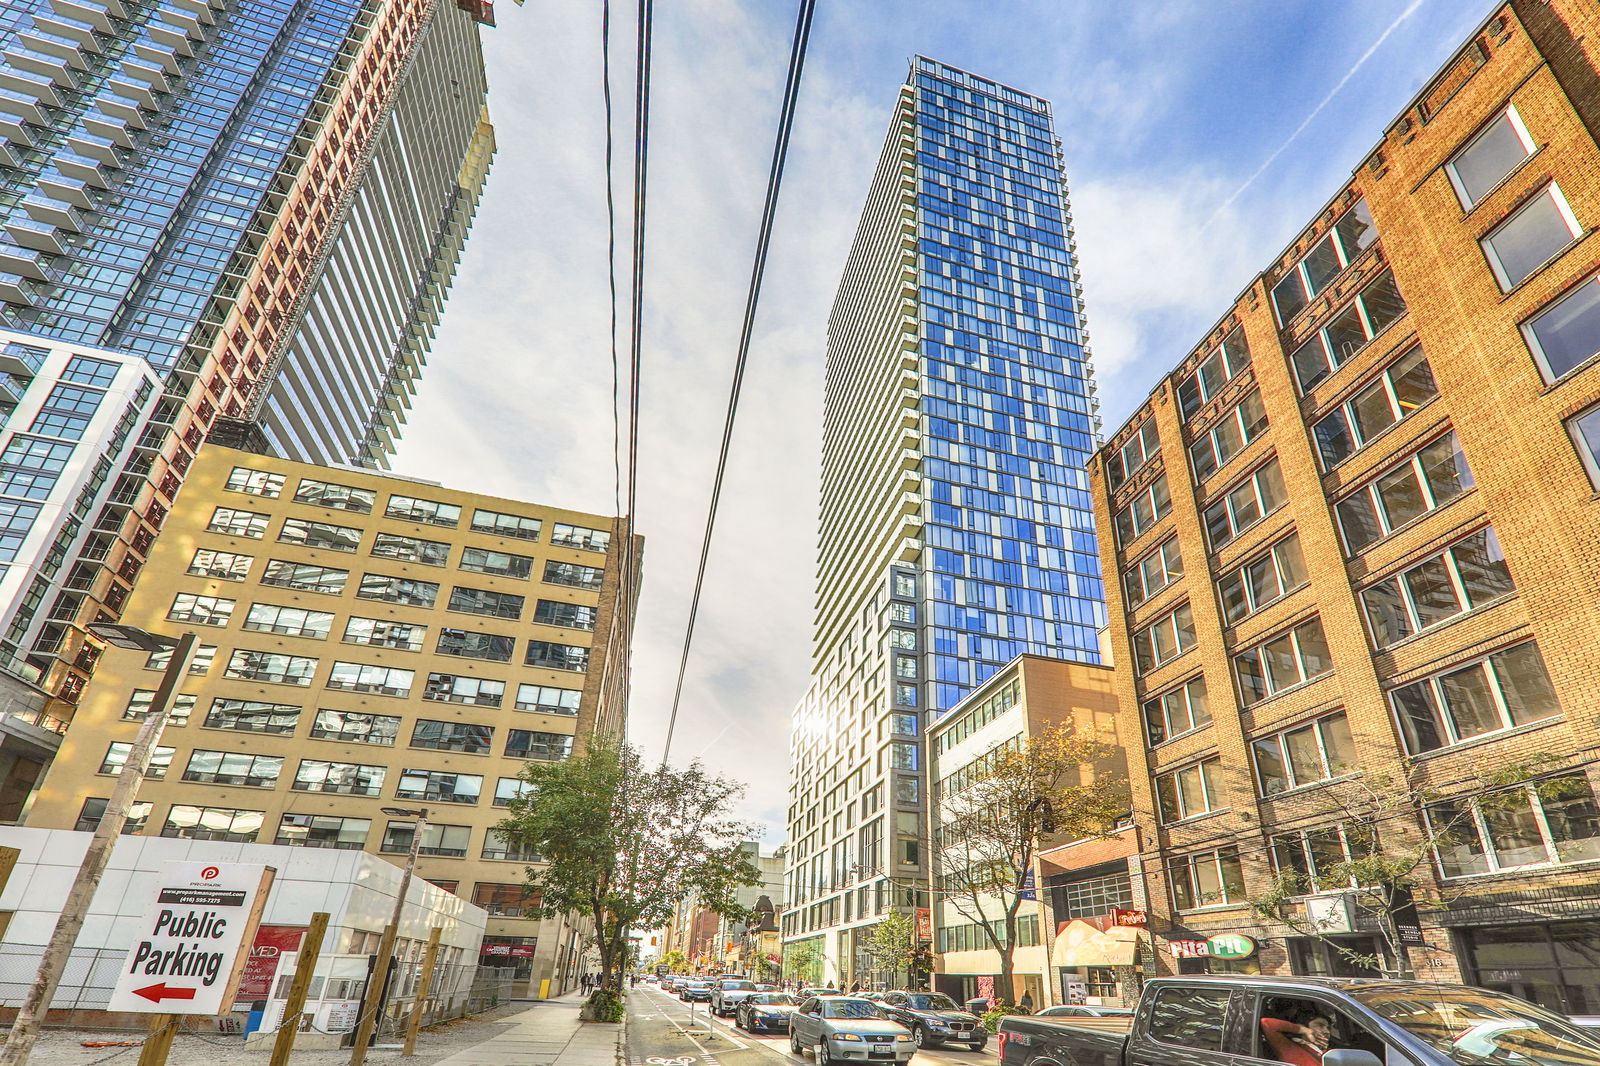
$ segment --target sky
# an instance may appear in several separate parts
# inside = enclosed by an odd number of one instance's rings
[[[1493,8],[1476,0],[985,0],[822,0],[817,6],[788,165],[671,755],[747,783],[742,809],[768,848],[783,842],[790,714],[809,682],[826,319],[899,87],[917,53],[1051,99],[1071,193],[1086,311],[1104,425],[1114,431],[1337,191],[1409,100]],[[500,0],[498,26],[483,31],[498,152],[394,469],[466,489],[609,515],[616,514],[599,3]],[[665,0],[655,6],[637,520],[647,545],[634,649],[629,738],[652,758],[661,757],[734,362],[796,10],[776,0]],[[634,5],[617,3],[612,26],[618,205],[626,220],[631,185]]]

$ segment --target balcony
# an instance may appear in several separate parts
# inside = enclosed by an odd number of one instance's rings
[[[91,133],[85,132],[72,135],[67,139],[67,143],[74,153],[82,157],[98,160],[105,165],[120,168],[126,166],[127,154],[108,138]]]
[[[46,253],[30,248],[8,247],[0,243],[0,271],[36,281],[47,281],[53,276],[46,262]]]
[[[18,246],[40,252],[59,255],[65,252],[66,246],[57,227],[49,223],[41,222],[29,217],[13,217],[5,225],[6,234]]]
[[[128,130],[128,123],[120,118],[111,116],[95,110],[90,110],[84,114],[81,121],[85,129],[91,134],[124,149],[134,148],[134,140]]]
[[[57,91],[55,84],[48,78],[0,65],[0,87],[16,92],[20,96],[30,98],[38,102],[58,108],[63,106],[63,98]]]
[[[57,84],[75,89],[79,88],[76,74],[63,58],[56,56],[37,52],[19,43],[5,49],[3,55],[6,62],[17,69],[39,77],[47,78]]]
[[[85,71],[89,64],[84,58],[82,48],[76,41],[45,32],[36,26],[32,29],[19,31],[16,39],[23,46],[37,53],[54,57],[63,61],[76,71]]]
[[[68,151],[57,152],[53,160],[58,171],[68,178],[80,180],[88,185],[93,185],[103,189],[110,188],[110,179],[107,173],[108,167],[99,160]]]
[[[81,211],[68,203],[34,194],[22,201],[22,209],[33,219],[72,232],[81,232],[85,227],[87,220]]]
[[[100,33],[93,25],[75,18],[58,14],[54,15],[38,12],[33,15],[33,29],[56,38],[70,40],[83,48],[96,54],[103,54],[104,50]]]
[[[121,121],[132,127],[140,129],[147,128],[144,111],[139,101],[126,96],[101,94],[96,100],[97,107],[108,116]]]
[[[114,30],[112,19],[113,8],[125,15],[125,10],[117,0],[101,4],[86,2],[82,0],[51,0],[51,6],[57,14],[92,26],[101,33],[112,34]]]
[[[0,112],[13,115],[39,126],[47,126],[51,125],[49,112],[42,106],[37,98],[0,86]]]
[[[124,59],[122,66],[122,73],[145,83],[158,92],[165,93],[171,91],[171,86],[161,66],[151,64],[142,60]]]
[[[130,99],[146,111],[155,112],[160,110],[160,96],[149,84],[123,77],[112,78],[108,83],[110,87],[118,97]],[[101,97],[100,103],[104,109],[108,101]]]
[[[0,371],[30,379],[37,373],[49,354],[47,349],[18,342],[11,342],[0,347]]]
[[[133,44],[133,52],[142,60],[141,65],[148,64],[160,68],[165,75],[176,78],[181,75],[181,67],[177,54],[177,48],[160,38],[169,34],[176,36],[186,55],[190,53],[188,41],[170,28],[153,24],[145,29],[148,35]],[[170,83],[161,86],[170,90]]]
[[[58,171],[42,174],[37,181],[38,188],[50,198],[80,208],[89,208],[94,204],[87,182],[79,178],[66,176]]]

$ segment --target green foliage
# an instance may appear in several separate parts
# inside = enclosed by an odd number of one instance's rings
[[[820,980],[820,969],[824,958],[824,954],[820,938],[815,938],[784,946],[783,953],[783,969],[792,978],[807,982],[815,982]]]
[[[625,1015],[625,998],[622,990],[606,987],[602,987],[591,994],[587,1002],[593,1020],[601,1022],[621,1022]]]
[[[682,950],[675,948],[666,952],[661,956],[660,963],[665,966],[667,973],[676,974],[684,972],[688,965],[688,959]]]
[[[738,919],[747,915],[734,894],[740,888],[760,884],[760,873],[738,845],[754,833],[754,826],[731,818],[727,812],[743,787],[708,772],[698,761],[685,768],[646,766],[636,748],[600,739],[567,761],[528,763],[518,776],[529,788],[509,805],[510,814],[496,826],[510,844],[538,856],[538,864],[526,868],[526,886],[537,902],[526,910],[534,916],[581,915],[591,920],[604,974],[615,977],[627,959],[627,930],[666,926],[679,902],[692,897],[712,912]]]
[[[877,969],[889,971],[891,986],[895,985],[899,977],[908,971],[918,955],[914,921],[903,912],[891,912],[875,926],[865,945],[866,952]]]
[[[982,1017],[982,1022],[987,1031],[992,1034],[996,1033],[1001,1019],[1007,1016],[1016,1015],[1025,1015],[1031,1013],[1030,1009],[1013,1004],[1002,1002],[989,1009]]]

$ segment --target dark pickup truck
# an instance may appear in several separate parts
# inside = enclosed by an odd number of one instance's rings
[[[1512,996],[1475,987],[1379,979],[1289,978],[1212,976],[1151,979],[1132,1018],[1075,1019],[1011,1016],[1001,1019],[998,1037],[1000,1066],[1252,1066],[1254,1062],[1287,1063],[1291,1066],[1600,1066],[1600,1039],[1566,1018]]]

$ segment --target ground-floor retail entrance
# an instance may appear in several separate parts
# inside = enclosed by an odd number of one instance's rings
[[[1483,987],[1510,993],[1568,1015],[1600,1015],[1600,921],[1587,920],[1555,923],[1481,927],[1459,931],[1464,955],[1470,968],[1469,982]]]

